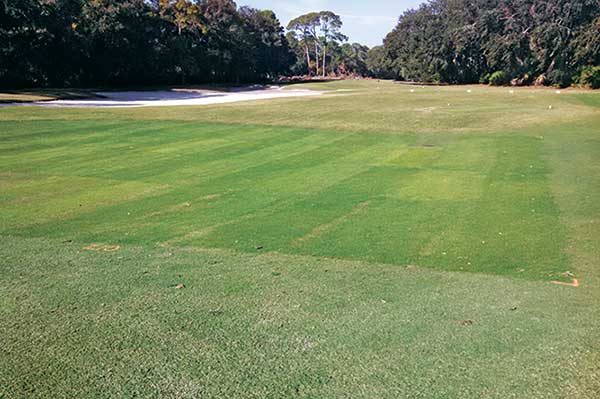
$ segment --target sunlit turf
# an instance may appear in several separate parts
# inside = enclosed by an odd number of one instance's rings
[[[319,98],[287,99],[204,107],[93,110],[21,108],[0,108],[0,346],[0,397],[98,396],[239,397],[555,397],[592,398],[600,389],[599,299],[600,219],[600,94],[586,92],[472,87],[410,87],[375,81],[313,84],[307,87],[329,91]],[[95,252],[84,249],[93,243],[120,247],[116,252]],[[568,282],[574,277],[581,282],[580,288],[552,285],[553,280]]]
[[[247,252],[270,251],[479,272],[516,275],[532,278],[557,279],[568,267],[563,251],[565,239],[556,204],[550,194],[547,165],[541,154],[543,139],[503,134],[455,137],[440,144],[433,136],[423,144],[413,135],[382,135],[268,127],[165,122],[139,125],[131,122],[103,121],[81,124],[77,121],[48,122],[49,130],[36,132],[39,122],[3,123],[6,132],[2,165],[2,228],[4,234],[126,244],[155,244],[234,249]]]

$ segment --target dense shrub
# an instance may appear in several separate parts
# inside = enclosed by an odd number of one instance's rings
[[[581,72],[576,76],[575,82],[582,86],[591,88],[596,89],[600,88],[600,66],[587,66],[582,68]]]
[[[503,71],[497,71],[493,73],[492,73],[489,78],[489,84],[493,86],[499,86],[506,85],[509,81],[509,76]]]
[[[490,76],[490,74],[489,73],[485,73],[480,77],[479,82],[481,84],[489,84]]]
[[[547,82],[551,85],[556,87],[563,88],[568,87],[571,83],[571,75],[562,70],[558,69],[554,69],[548,74],[547,78],[548,78]]]

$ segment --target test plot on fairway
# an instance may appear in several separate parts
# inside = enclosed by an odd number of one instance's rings
[[[539,138],[512,135],[456,136],[427,146],[419,145],[416,135],[378,135],[295,128],[173,122],[163,121],[144,126],[125,121],[54,121],[45,130],[36,122],[2,122],[3,136],[1,169],[9,171],[0,175],[3,188],[1,195],[2,234],[53,237],[88,242],[131,244],[153,243],[166,245],[232,249],[244,252],[277,252],[506,275],[549,280],[559,278],[569,262],[563,252],[565,239],[556,205],[549,191],[548,170],[542,153],[543,143]]]

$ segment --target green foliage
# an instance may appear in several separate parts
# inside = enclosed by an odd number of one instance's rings
[[[340,16],[330,11],[321,11],[319,12],[311,12],[300,16],[290,21],[287,27],[288,31],[292,33],[294,40],[290,41],[296,46],[291,48],[296,55],[296,65],[300,64],[300,59],[303,60],[308,75],[319,75],[326,76],[328,72],[337,72],[338,67],[345,61],[340,59],[347,55],[351,63],[357,61],[357,56],[346,53],[339,49],[340,45],[348,39],[341,31],[343,24],[342,20]],[[330,60],[334,60],[334,65],[328,64]],[[341,73],[345,73],[344,67]],[[356,68],[360,68],[357,64]]]
[[[394,77],[394,74],[392,70],[392,66],[386,54],[385,46],[377,46],[370,49],[367,55],[366,64],[368,70],[369,76],[385,79],[390,79]]]
[[[486,73],[480,77],[479,82],[481,84],[489,84],[491,75],[492,74]]]
[[[498,1],[480,0],[433,0],[404,13],[395,28],[385,39],[386,53],[396,78],[411,81],[458,83],[487,82],[486,76],[496,71],[506,71],[509,81],[515,78],[519,80],[526,74],[533,76],[546,74],[553,83],[561,86],[569,84],[569,77],[582,65],[600,65],[600,2],[593,0],[563,1],[515,0]]]
[[[291,20],[287,26],[289,41],[292,46],[291,48],[296,55],[297,61],[295,66],[304,62],[307,76],[313,74],[313,67],[315,67],[315,74],[318,74],[318,58],[313,65],[311,58],[311,53],[314,48],[314,56],[318,57],[317,29],[318,23],[318,14],[313,12],[305,14]],[[296,66],[294,71],[300,70]],[[302,62],[298,61],[302,58]]]
[[[500,86],[505,85],[509,83],[509,78],[506,72],[502,71],[496,71],[490,75],[488,81],[490,85],[495,86]]]
[[[596,89],[600,88],[600,66],[587,66],[582,68],[580,72],[576,77],[576,83],[582,86],[590,88]]]
[[[81,0],[17,0],[3,3],[0,12],[0,87],[98,85],[140,85],[170,83],[239,82],[266,80],[287,72],[293,60],[280,23],[271,11],[262,11],[247,7],[238,8],[233,0],[126,0],[122,1],[106,0],[85,1]]]
[[[340,46],[335,44],[331,46],[329,52],[332,56],[331,67],[338,75],[353,75],[366,76],[369,74],[367,64],[369,48],[358,43],[345,43]]]
[[[572,80],[572,76],[568,73],[563,70],[555,69],[549,72],[547,76],[547,83],[556,87],[561,88],[567,87],[571,84]]]

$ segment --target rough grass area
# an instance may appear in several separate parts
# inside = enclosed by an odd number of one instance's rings
[[[597,338],[590,330],[597,325],[598,308],[573,289],[511,278],[459,273],[440,273],[417,268],[277,255],[244,255],[214,250],[190,250],[129,246],[115,253],[82,251],[83,243],[67,243],[57,240],[4,237],[0,251],[3,261],[0,306],[2,347],[0,386],[7,397],[277,397],[417,397],[430,398],[465,397],[592,398],[599,388]]]
[[[600,271],[600,95],[591,93],[496,89],[472,87],[408,87],[373,81],[316,83],[330,93],[318,98],[287,99],[204,107],[96,110],[19,108],[0,108],[0,363],[0,397],[366,397],[594,398],[600,390]],[[581,287],[554,285],[552,281],[571,282],[576,277]]]

